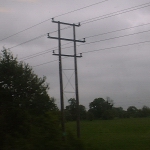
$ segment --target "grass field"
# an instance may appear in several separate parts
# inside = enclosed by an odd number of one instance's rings
[[[124,119],[106,120],[86,121],[81,121],[81,138],[84,143],[87,150],[150,150],[150,118],[132,118],[128,119]],[[66,124],[66,128],[76,134],[76,122],[69,122]]]

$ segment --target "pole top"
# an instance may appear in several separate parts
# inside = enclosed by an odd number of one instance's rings
[[[60,23],[61,24],[73,26],[77,26],[77,27],[81,26],[80,22],[77,24],[73,23],[73,24],[62,22],[53,20],[55,19],[53,18],[52,17],[52,22],[55,23]]]

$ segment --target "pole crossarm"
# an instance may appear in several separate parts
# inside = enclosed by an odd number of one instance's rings
[[[72,57],[76,57],[81,58],[82,57],[82,53],[80,53],[80,56],[71,55],[63,54],[62,53],[61,56]],[[56,53],[52,54],[55,55],[59,56],[60,54],[54,54]]]
[[[72,24],[63,22],[58,21],[54,21],[54,18],[52,18],[52,22],[55,23],[64,24],[65,25],[74,26],[78,27],[82,25],[80,23],[76,24]]]
[[[77,40],[64,38],[53,37],[48,34],[50,33],[46,34],[48,35],[48,38],[55,39],[57,39],[69,41],[74,41],[72,42],[76,41],[74,42],[80,42],[84,43],[85,41],[85,38],[83,38],[84,40]]]

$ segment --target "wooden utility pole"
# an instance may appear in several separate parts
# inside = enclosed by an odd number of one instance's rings
[[[65,134],[65,130],[64,115],[64,99],[63,84],[62,67],[62,63],[61,56],[74,57],[74,61],[75,77],[75,85],[76,101],[76,105],[77,113],[76,111],[77,117],[77,136],[79,139],[80,135],[80,121],[79,104],[79,97],[78,84],[78,80],[77,63],[77,57],[82,57],[81,53],[80,56],[77,56],[76,49],[76,42],[85,42],[85,38],[84,40],[76,40],[75,27],[79,27],[80,26],[80,22],[79,24],[74,24],[66,23],[58,21],[54,21],[53,17],[51,22],[59,24],[58,25],[58,37],[53,37],[49,35],[49,32],[48,34],[48,38],[55,39],[57,39],[58,40],[59,52],[58,54],[53,53],[53,55],[55,55],[59,56],[59,70],[60,86],[60,93],[61,109],[61,120],[62,130],[63,134]],[[61,40],[70,41],[74,42],[74,55],[70,55],[64,54],[61,53]],[[60,26],[61,24],[66,25],[73,26],[73,39],[61,38],[60,30],[61,30]]]

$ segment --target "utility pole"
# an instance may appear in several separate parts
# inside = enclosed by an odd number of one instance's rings
[[[59,56],[59,70],[60,86],[60,93],[61,109],[61,122],[62,130],[63,134],[65,134],[65,130],[64,115],[64,97],[63,84],[62,67],[62,63],[61,56],[74,57],[74,61],[75,77],[75,85],[76,101],[76,105],[77,113],[76,111],[77,119],[77,137],[80,138],[80,121],[79,104],[79,99],[78,84],[78,80],[77,63],[77,57],[82,57],[82,54],[79,55],[81,56],[77,56],[76,49],[76,42],[85,42],[85,38],[84,40],[76,40],[75,27],[79,27],[80,26],[80,22],[79,24],[74,24],[66,23],[58,21],[54,21],[53,17],[51,22],[59,24],[58,25],[58,37],[53,37],[49,35],[49,32],[48,34],[48,38],[55,39],[57,39],[58,40],[59,52],[60,53],[56,54],[53,52],[53,55]],[[70,55],[64,54],[61,53],[61,40],[70,41],[74,42],[74,55]],[[66,25],[73,26],[73,39],[61,38],[61,35],[60,30],[61,30],[60,26],[61,24]]]
[[[76,49],[76,39],[75,30],[75,26],[73,23],[73,27],[74,41],[74,57],[75,55],[74,60],[75,75],[75,88],[76,98],[76,102],[77,106],[76,104],[77,114],[77,137],[80,137],[80,118],[79,105],[79,101],[78,86],[78,79],[77,68],[77,64]]]

